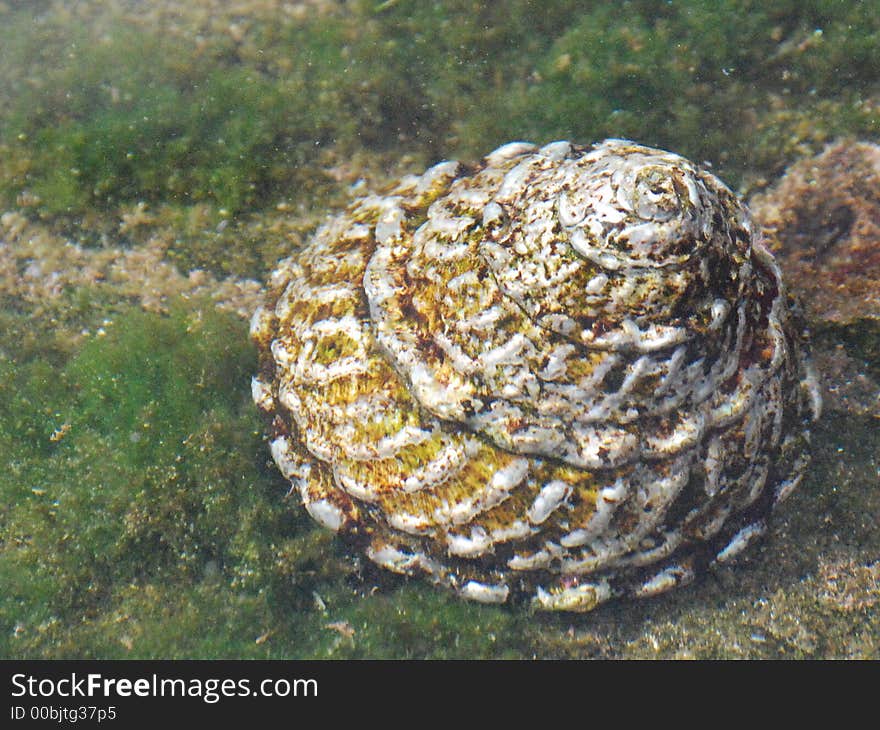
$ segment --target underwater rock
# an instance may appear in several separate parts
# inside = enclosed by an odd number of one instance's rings
[[[802,301],[809,320],[847,324],[862,318],[880,318],[880,146],[864,142],[840,141],[829,146],[818,156],[795,163],[772,189],[751,198],[750,204],[755,220],[764,228],[767,246],[779,260],[789,282]]]
[[[729,561],[765,529],[768,512],[798,485],[808,461],[809,422],[819,413],[819,398],[802,329],[791,314],[776,262],[756,237],[748,211],[719,180],[679,156],[618,139],[588,147],[560,141],[540,148],[524,143],[505,144],[472,167],[448,161],[404,179],[386,194],[363,197],[322,226],[300,252],[280,262],[268,283],[266,300],[253,316],[251,334],[260,351],[260,369],[252,384],[254,401],[267,416],[272,457],[314,519],[358,544],[376,564],[398,573],[426,576],[470,599],[495,603],[530,596],[538,609],[586,611],[615,596],[650,596],[690,581],[705,564]]]
[[[765,243],[774,253],[816,336],[814,342],[824,401],[829,411],[858,416],[880,416],[880,385],[876,354],[880,351],[880,145],[843,139],[827,147],[820,155],[794,163],[774,187],[752,198],[750,204],[755,220],[764,227]]]

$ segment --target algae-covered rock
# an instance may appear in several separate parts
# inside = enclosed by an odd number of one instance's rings
[[[845,139],[830,145],[818,156],[802,160],[793,165],[771,189],[752,198],[751,205],[756,218],[764,227],[769,247],[776,255],[802,301],[807,315],[812,320],[846,325],[862,318],[880,318],[880,145]]]
[[[756,219],[763,227],[769,248],[776,254],[791,288],[801,304],[816,336],[816,357],[828,408],[853,414],[880,416],[880,238],[880,145],[852,140],[842,140],[828,146],[820,155],[797,161],[773,187],[753,197],[750,202]]]

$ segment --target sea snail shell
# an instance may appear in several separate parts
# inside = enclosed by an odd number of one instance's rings
[[[690,581],[697,568],[730,559],[763,531],[769,510],[798,484],[806,467],[809,423],[820,412],[817,388],[805,352],[805,336],[791,315],[777,265],[760,243],[746,209],[718,179],[679,156],[621,140],[607,140],[590,148],[560,141],[539,148],[522,142],[505,145],[471,168],[449,161],[404,179],[385,195],[368,195],[325,223],[298,254],[279,262],[251,324],[260,353],[260,371],[253,381],[253,398],[269,419],[271,456],[319,524],[351,537],[376,564],[399,573],[425,575],[470,599],[498,603],[529,594],[536,608],[583,611],[619,595],[649,596]]]

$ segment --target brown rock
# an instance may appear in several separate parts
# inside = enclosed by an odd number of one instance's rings
[[[773,188],[752,198],[749,204],[757,222],[763,226],[769,247],[779,261],[790,289],[802,300],[808,319],[814,322],[850,323],[860,318],[880,318],[880,145],[844,140],[830,145],[817,157],[796,162]]]

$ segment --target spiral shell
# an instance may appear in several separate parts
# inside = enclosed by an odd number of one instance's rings
[[[768,511],[798,484],[807,463],[808,424],[820,408],[801,329],[794,325],[776,263],[756,238],[747,210],[719,180],[677,155],[617,139],[596,145],[508,143],[471,168],[449,161],[403,180],[386,195],[365,197],[322,226],[300,252],[278,264],[250,329],[262,357],[253,383],[253,399],[269,418],[271,455],[312,516],[325,527],[350,536],[378,566],[409,575],[424,574],[471,599],[498,603],[529,594],[536,608],[583,611],[619,595],[648,596],[690,581],[701,565],[729,560],[764,529]]]

